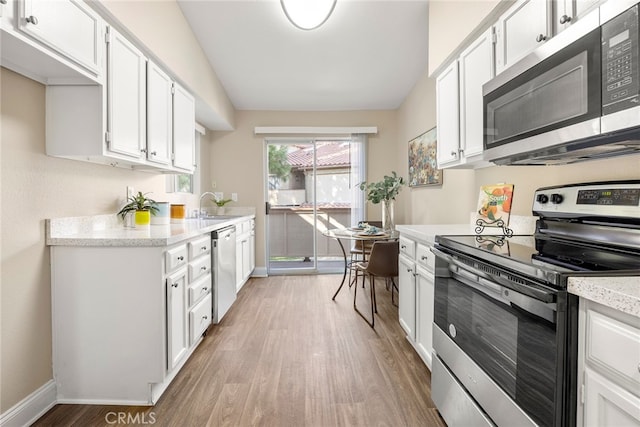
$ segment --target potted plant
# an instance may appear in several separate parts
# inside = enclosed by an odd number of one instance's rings
[[[225,209],[224,208],[225,205],[233,201],[231,200],[233,199],[227,199],[219,198],[215,195],[211,200],[212,202],[216,204],[217,208],[216,212],[219,216],[220,215],[224,214]]]
[[[391,176],[385,175],[381,181],[371,183],[363,182],[359,184],[359,188],[367,193],[367,200],[374,204],[382,203],[382,216],[383,228],[386,230],[392,230],[394,227],[394,209],[393,202],[399,193],[405,183],[404,179],[398,175],[394,170]]]
[[[124,220],[127,214],[131,212],[135,212],[135,224],[142,226],[150,224],[150,217],[158,212],[157,202],[145,196],[149,193],[138,192],[137,195],[131,196],[128,198],[128,202],[118,213],[122,218]]]

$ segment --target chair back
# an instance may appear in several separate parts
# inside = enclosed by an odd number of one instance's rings
[[[367,265],[366,272],[381,277],[394,277],[398,276],[399,241],[395,240],[393,241],[375,241],[372,247],[370,256]]]

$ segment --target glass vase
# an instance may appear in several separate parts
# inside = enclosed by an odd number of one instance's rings
[[[386,231],[392,231],[395,229],[394,216],[394,200],[382,200],[381,205],[382,203],[382,228]]]

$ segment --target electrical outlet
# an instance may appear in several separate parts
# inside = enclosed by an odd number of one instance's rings
[[[239,201],[238,200],[238,196],[237,193],[231,193],[231,200],[235,202]]]
[[[127,186],[126,188],[127,196],[127,200],[131,197],[133,197],[135,192],[133,187],[131,186]]]
[[[223,200],[224,198],[224,193],[222,192],[214,192],[214,196],[216,199],[217,200]]]

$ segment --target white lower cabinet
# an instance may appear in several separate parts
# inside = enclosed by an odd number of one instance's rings
[[[53,367],[58,403],[66,403],[141,405],[154,405],[200,342],[210,323],[212,310],[210,233],[167,247],[51,246],[52,285]]]
[[[419,354],[429,368],[431,368],[432,350],[432,336],[434,313],[434,274],[421,267],[416,267],[416,341],[415,346]]]
[[[425,241],[414,240],[401,235],[400,240],[399,273],[399,322],[407,334],[407,338],[414,347],[426,365],[431,369],[432,353],[432,333],[434,314],[434,272],[435,256],[430,250],[431,245]]]
[[[170,370],[174,369],[185,355],[187,350],[187,329],[185,313],[186,303],[187,271],[183,268],[168,276],[166,282],[167,304],[167,343],[168,347],[167,358],[167,368]]]
[[[255,267],[255,220],[251,219],[236,225],[236,291],[239,291],[247,281],[251,275]]]
[[[640,318],[624,313],[585,299],[581,299],[579,318],[578,394],[579,398],[577,416],[579,426],[640,426]]]
[[[412,343],[415,342],[415,327],[416,315],[415,310],[416,306],[415,301],[415,263],[409,258],[401,253],[399,257],[399,268],[398,287],[399,299],[398,304],[399,320],[400,324],[407,334],[407,337]]]

